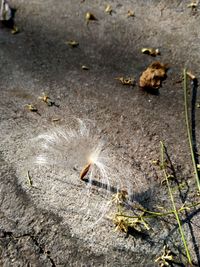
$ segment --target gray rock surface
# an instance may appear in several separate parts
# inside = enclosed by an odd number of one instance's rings
[[[160,185],[164,174],[151,163],[160,157],[160,139],[165,142],[177,173],[178,181],[184,185],[183,192],[179,194],[177,184],[173,185],[178,208],[185,202],[198,201],[193,197],[196,189],[188,146],[184,116],[183,88],[180,82],[182,71],[185,66],[198,76],[198,70],[200,58],[199,37],[199,11],[191,11],[183,1],[137,1],[123,0],[109,1],[113,9],[112,16],[104,12],[107,1],[50,0],[44,1],[34,0],[28,1],[12,0],[10,5],[17,9],[15,20],[20,30],[19,34],[13,35],[4,27],[0,28],[0,159],[0,266],[18,266],[156,266],[155,258],[160,255],[165,242],[178,256],[181,262],[185,262],[184,250],[176,222],[172,217],[151,221],[151,229],[146,235],[130,235],[126,237],[124,233],[115,232],[113,223],[109,218],[114,210],[112,195],[118,189],[127,189],[133,201],[151,210],[161,206],[171,209],[167,188]],[[167,78],[157,96],[141,90],[138,86],[130,87],[122,85],[114,78],[124,76],[134,76],[137,82],[143,70],[156,59],[171,66]],[[197,208],[186,213],[183,225],[194,263],[199,263],[199,214]],[[87,162],[87,158],[100,144],[100,154],[90,176],[100,183],[91,186],[79,179],[79,173]],[[153,47],[161,49],[161,56],[154,58],[141,53],[142,47]],[[49,107],[38,98],[44,91],[60,106]],[[196,139],[198,144],[200,140],[198,131],[200,119],[199,110],[196,109]],[[97,17],[97,21],[86,23],[85,12],[91,12]],[[38,107],[38,113],[30,112],[25,105],[31,103]],[[79,46],[72,49],[65,43],[70,40],[79,41]],[[126,18],[128,10],[135,11],[135,17]],[[28,184],[28,171],[33,182],[33,187]],[[89,71],[82,70],[81,65],[89,66]],[[38,155],[41,162],[46,160],[48,164],[38,164]]]

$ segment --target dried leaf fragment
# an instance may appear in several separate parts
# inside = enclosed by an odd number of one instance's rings
[[[82,170],[80,174],[80,179],[83,180],[84,180],[84,178],[87,174],[90,168],[92,163],[89,163],[85,165]]]
[[[198,5],[198,1],[192,1],[191,3],[187,5],[187,7],[192,9],[193,10],[197,10]]]
[[[116,215],[113,219],[113,222],[115,225],[116,226],[115,231],[119,231],[117,230],[127,233],[128,231],[129,226],[128,224],[128,220],[125,218],[117,216]]]
[[[52,121],[53,122],[57,122],[61,120],[61,118],[52,118],[51,122]]]
[[[13,19],[12,11],[9,5],[6,0],[2,0],[0,12],[0,21],[8,21],[12,19]]]
[[[128,17],[134,17],[135,15],[135,13],[133,11],[129,10],[128,9],[127,16]]]
[[[168,174],[167,177],[168,180],[174,180],[175,179],[174,175],[170,174]],[[165,185],[166,183],[166,179],[162,179],[164,180],[161,180],[161,185]]]
[[[89,70],[89,67],[85,66],[87,65],[83,65],[80,67],[84,70]]]
[[[87,11],[85,18],[88,24],[89,21],[94,21],[98,19],[92,14],[93,13],[88,12]]]
[[[114,79],[121,81],[120,82],[124,85],[128,85],[132,86],[136,83],[135,82],[134,78],[126,77],[127,78],[123,77],[118,77]]]
[[[67,44],[71,47],[74,48],[79,46],[79,43],[78,42],[74,40],[69,40],[71,41],[67,41],[66,44]]]
[[[154,63],[150,64],[148,68],[144,71],[140,77],[139,82],[139,86],[144,89],[158,89],[161,87],[162,83],[163,80],[166,79],[167,75],[167,65],[163,64],[159,62],[152,62]]]
[[[155,165],[160,166],[160,160],[158,159],[154,160],[152,160],[152,164]]]
[[[40,99],[44,102],[49,106],[51,106],[55,105],[55,102],[51,100],[51,99],[47,94],[43,93],[43,95],[38,98]]]
[[[10,29],[12,34],[15,34],[19,32],[19,30],[16,26],[14,20],[15,12],[16,10],[10,7],[9,2],[8,0],[1,0],[0,15],[0,20],[4,26]]]
[[[11,32],[13,35],[19,33],[19,28],[18,27],[14,25],[13,30],[12,28]]]
[[[128,192],[126,190],[122,190],[118,192],[112,196],[112,201],[117,204],[117,205],[122,204],[126,201],[128,196]]]
[[[142,48],[141,51],[143,54],[146,54],[154,57],[161,54],[160,53],[160,52],[158,48],[157,49],[151,48]]]
[[[34,112],[38,112],[38,109],[32,104],[26,104],[25,106],[27,107],[29,111]]]
[[[27,171],[27,177],[29,185],[31,188],[33,185],[33,181],[30,175],[30,173],[31,172]]]
[[[155,263],[156,261],[159,265],[161,267],[171,266],[171,264],[174,260],[174,258],[175,254],[165,246],[164,246],[163,250],[163,254],[159,257],[155,259]]]
[[[143,218],[144,217],[137,215],[139,216],[135,218],[135,217],[128,216],[121,214],[115,214],[115,216],[113,218],[113,222],[116,226],[115,230],[119,230],[123,232],[128,233],[130,229],[132,229],[136,231],[141,233],[147,230],[150,230],[150,228],[148,224]]]
[[[108,4],[105,9],[105,12],[109,14],[110,15],[111,15],[113,11],[111,5]]]
[[[187,71],[187,73],[188,77],[192,80],[196,80],[196,76],[194,74],[193,75],[191,71]]]

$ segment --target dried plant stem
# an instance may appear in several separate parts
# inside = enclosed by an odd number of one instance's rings
[[[168,188],[170,198],[172,203],[174,215],[175,215],[178,225],[180,234],[184,245],[187,257],[189,264],[193,265],[192,264],[190,253],[188,248],[186,239],[185,238],[181,223],[178,213],[178,212],[175,205],[174,199],[171,188],[169,182],[167,173],[165,167],[163,169],[163,170],[166,181]],[[165,147],[162,141],[161,143],[160,141],[161,145],[161,161],[163,165],[164,166],[164,161]]]
[[[165,212],[161,213],[163,212],[156,212],[147,210],[143,208],[141,208],[141,212],[142,211],[149,214],[156,216],[166,216],[172,214],[174,214],[174,210],[169,210]],[[177,210],[178,213],[182,212],[186,210],[190,210],[189,209],[197,206],[200,205],[200,202],[198,202],[193,204],[183,207],[185,206],[183,206]]]
[[[184,98],[185,114],[185,118],[187,130],[188,139],[189,143],[191,156],[192,158],[192,162],[193,164],[195,177],[198,189],[200,192],[200,183],[198,171],[196,163],[194,151],[192,141],[191,127],[190,126],[188,110],[188,97],[187,80],[187,72],[185,68],[183,73],[184,79],[184,86],[183,84],[184,90]]]
[[[147,210],[143,208],[139,208],[139,210],[144,211],[142,212],[146,213],[150,215],[142,215],[143,218],[147,218],[160,217],[164,217],[169,215],[174,214],[174,210],[170,210],[162,213],[163,212],[156,212]],[[191,208],[195,207],[200,205],[200,202],[199,202],[192,204],[185,207],[181,207],[181,208],[177,210],[177,213],[180,213]],[[140,215],[136,215],[134,216],[122,214],[119,211],[118,214],[115,214],[120,217],[120,216],[130,218],[136,218],[141,217]]]

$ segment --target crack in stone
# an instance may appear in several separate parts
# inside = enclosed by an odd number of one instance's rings
[[[29,234],[25,234],[17,236],[15,236],[14,237],[13,232],[9,231],[0,230],[0,238],[6,238],[8,237],[14,239],[19,239],[25,237],[30,237],[33,242],[39,249],[39,253],[41,254],[45,254],[47,258],[48,258],[51,263],[51,265],[52,267],[56,267],[56,265],[54,261],[51,257],[50,254],[52,253],[49,251],[45,251],[41,245],[39,243],[37,239],[34,235]]]
[[[37,247],[38,247],[40,251],[38,251],[42,254],[45,254],[47,258],[48,258],[51,263],[51,265],[52,267],[56,267],[56,265],[54,261],[51,257],[50,254],[51,254],[50,251],[45,251],[42,247],[37,240],[35,236],[27,234],[27,235],[24,236],[29,236]]]

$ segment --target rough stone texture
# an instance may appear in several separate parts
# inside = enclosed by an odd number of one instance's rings
[[[163,221],[157,220],[151,222],[152,230],[146,235],[131,235],[126,238],[123,233],[114,232],[114,227],[108,217],[111,211],[110,202],[112,193],[94,186],[89,187],[79,180],[79,172],[83,166],[86,149],[92,149],[100,139],[104,140],[102,155],[108,168],[105,178],[102,182],[109,183],[115,188],[126,188],[132,196],[132,200],[150,209],[160,206],[171,207],[166,188],[160,185],[163,175],[151,162],[159,157],[159,141],[164,140],[176,170],[179,182],[184,182],[185,186],[181,195],[176,192],[176,202],[179,207],[186,201],[197,201],[194,197],[195,186],[185,127],[184,116],[183,90],[180,81],[183,67],[187,66],[197,77],[200,58],[199,10],[194,14],[183,1],[118,1],[110,1],[114,11],[111,16],[104,12],[107,1],[86,0],[82,4],[79,0],[41,1],[28,1],[12,0],[12,6],[17,8],[16,22],[21,32],[12,36],[9,30],[0,27],[0,88],[1,92],[0,105],[0,152],[0,191],[1,214],[0,219],[0,266],[155,266],[154,260],[160,253],[165,242],[176,252],[181,261],[186,261],[183,257],[184,252],[176,222],[170,217]],[[138,82],[140,75],[154,59],[141,53],[142,46],[160,48],[161,54],[157,59],[171,67],[167,78],[157,96],[141,91],[136,84],[134,88],[121,85],[115,78],[122,76],[134,76]],[[78,137],[69,142],[61,141],[61,158],[57,157],[54,166],[41,167],[33,162],[42,149],[35,138],[40,134],[52,132],[59,126],[64,132],[69,133],[69,129],[75,129]],[[199,209],[189,211],[183,225],[194,262],[199,264]],[[47,92],[60,106],[49,107],[37,99],[43,92]],[[81,135],[74,122],[77,118],[83,119],[90,131],[86,138]],[[87,25],[84,20],[86,11],[94,13],[98,20]],[[29,112],[24,106],[28,103],[33,103],[37,105],[40,115]],[[198,131],[200,119],[199,110],[196,110],[196,133],[197,145],[200,140]],[[79,47],[72,49],[64,43],[70,39],[79,41]],[[27,173],[28,169],[32,178],[34,187],[27,186]],[[127,10],[134,10],[135,18],[126,18]],[[80,68],[86,64],[91,70],[85,71]],[[51,122],[52,118],[62,118],[59,122]],[[99,176],[98,170],[94,170],[95,179]]]

